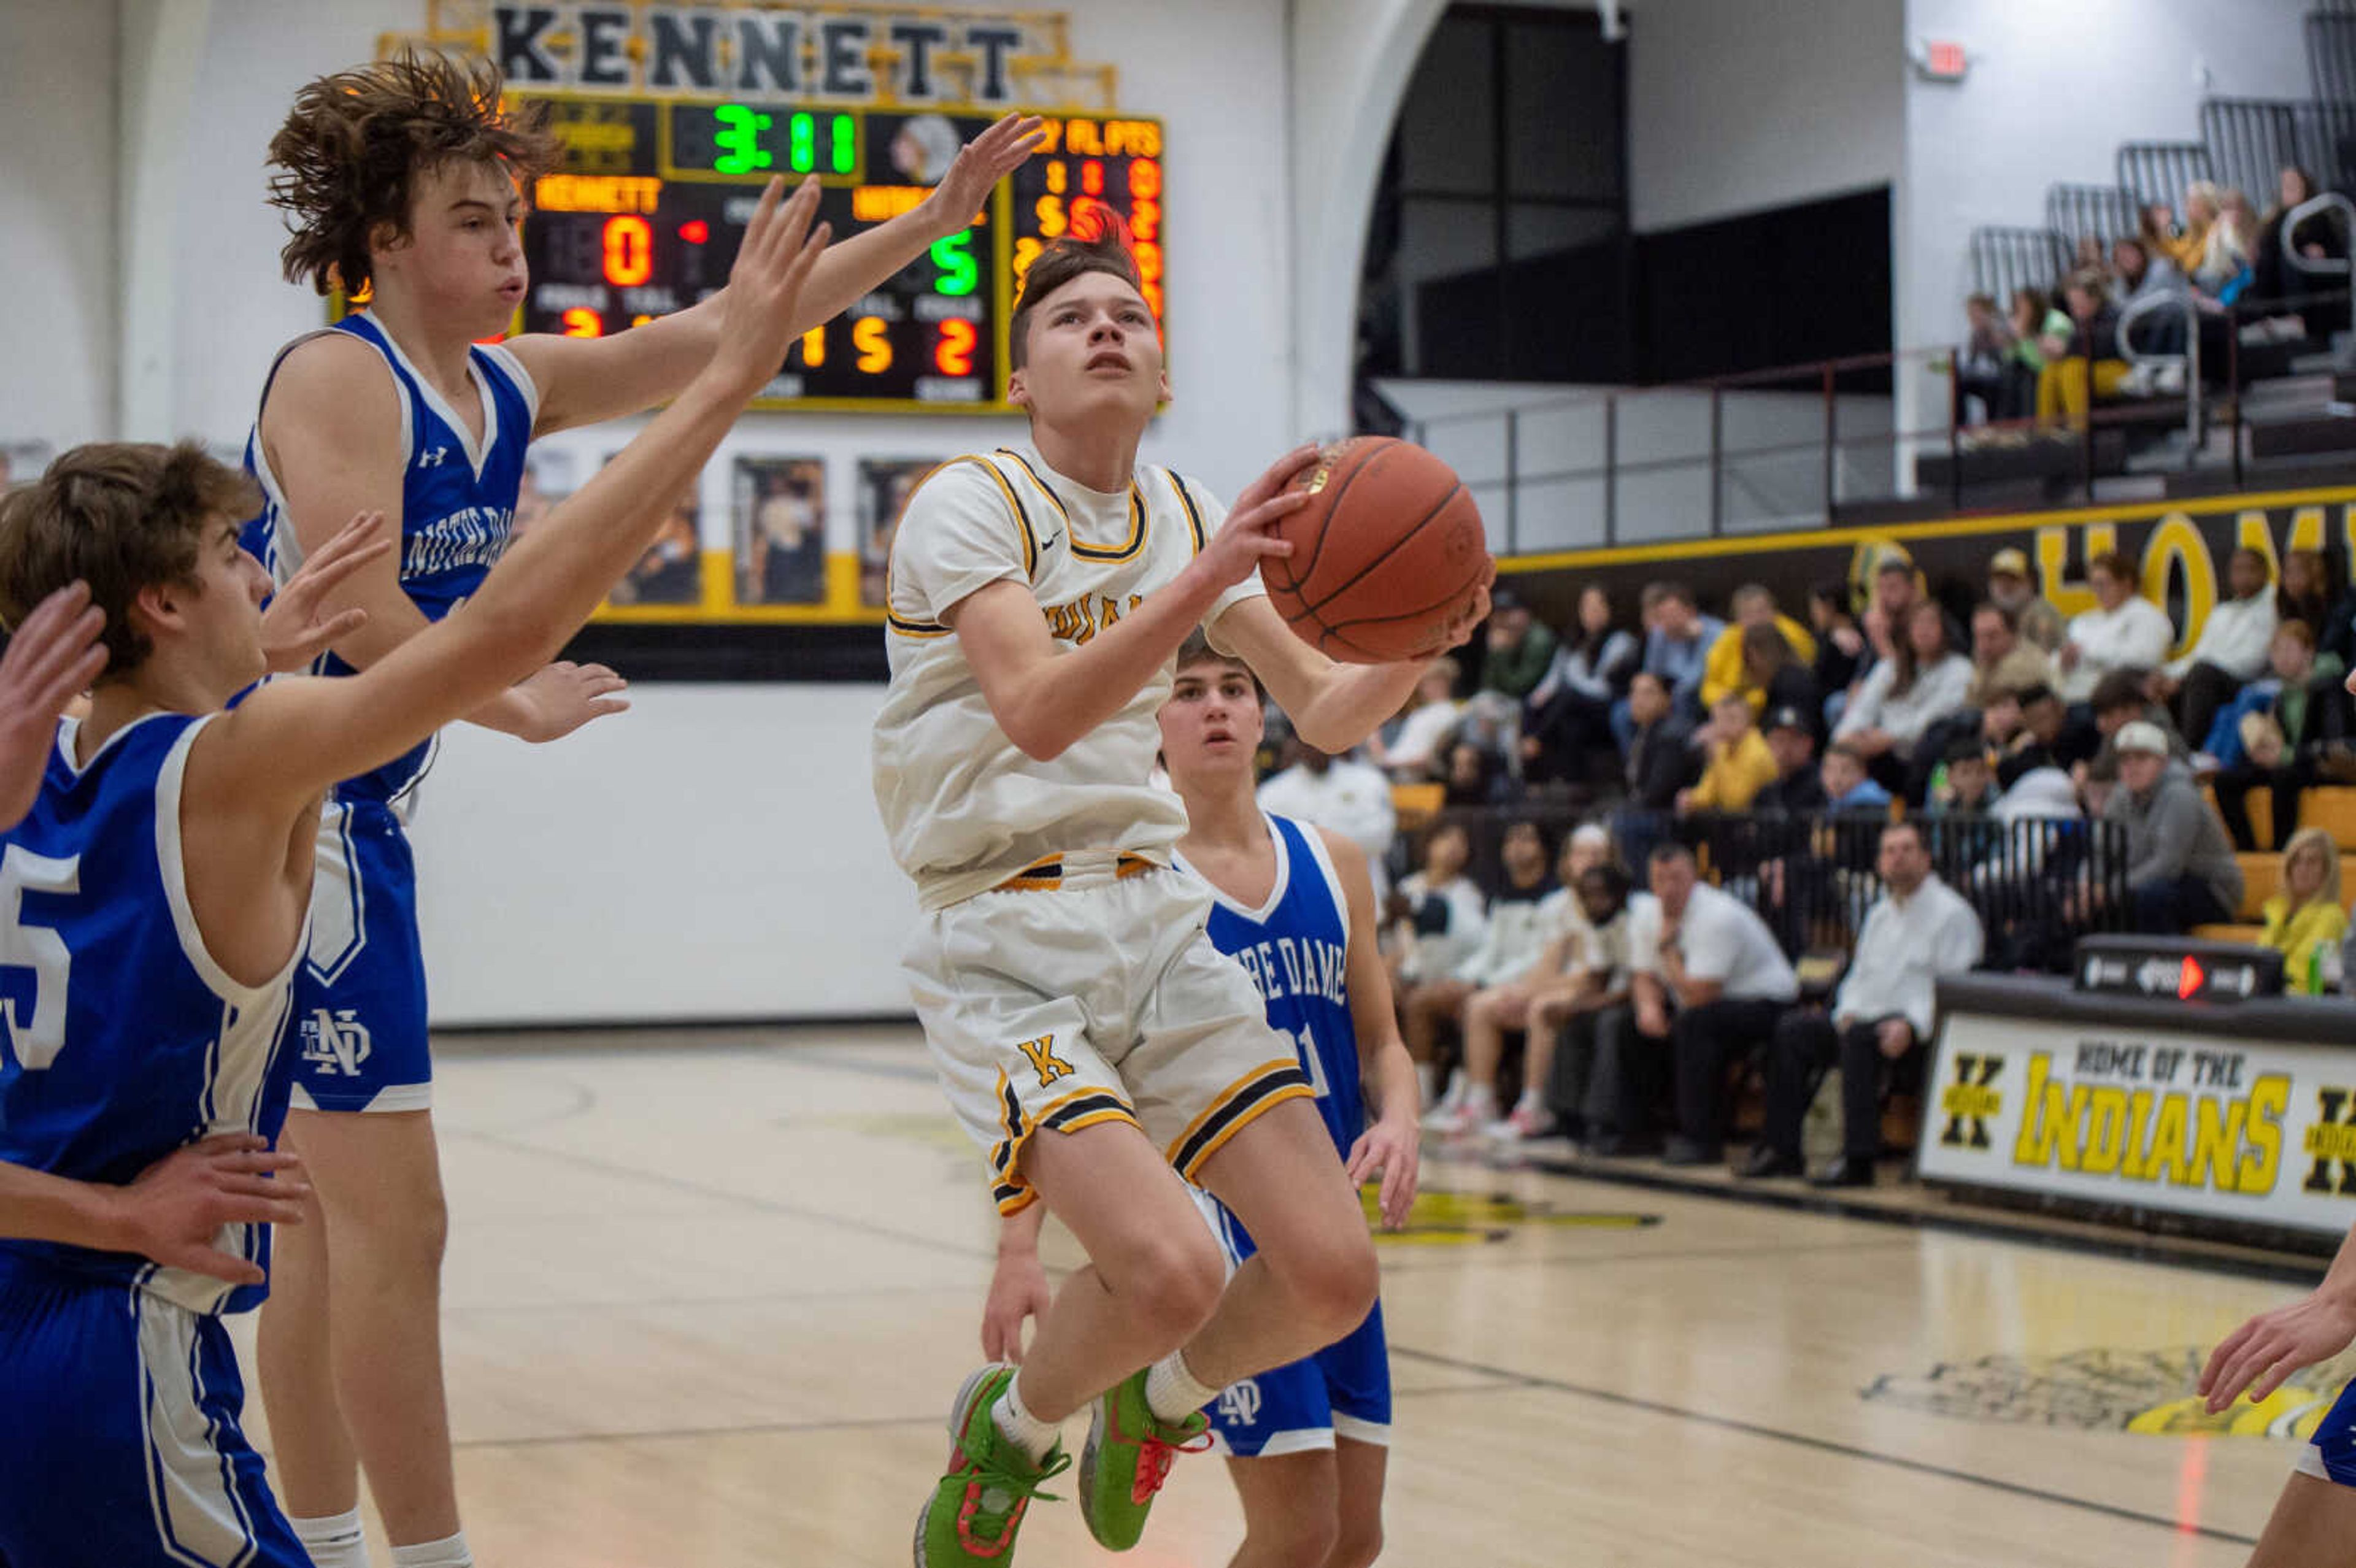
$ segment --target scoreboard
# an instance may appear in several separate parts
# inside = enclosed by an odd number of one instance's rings
[[[833,107],[817,103],[516,93],[543,102],[565,152],[557,169],[536,182],[522,232],[532,283],[519,314],[521,331],[600,336],[693,304],[723,287],[762,187],[774,176],[819,178],[820,213],[838,242],[906,212],[925,200],[959,147],[992,123],[982,115]],[[1040,151],[995,189],[969,229],[943,240],[834,319],[802,335],[753,407],[782,411],[1004,411],[1008,325],[1023,276],[1043,245],[1105,209],[1128,224],[1151,308],[1163,313],[1162,128],[1156,119],[1050,115]]]

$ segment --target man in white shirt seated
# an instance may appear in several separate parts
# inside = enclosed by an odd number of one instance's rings
[[[1678,1132],[1668,1140],[1664,1160],[1675,1166],[1702,1166],[1722,1158],[1727,1107],[1725,1083],[1727,1062],[1765,1047],[1781,1012],[1797,997],[1797,979],[1771,931],[1753,909],[1699,880],[1692,850],[1667,842],[1652,850],[1647,869],[1656,908],[1631,933],[1632,1025],[1608,1031],[1608,1049],[1619,1090],[1619,1125],[1591,1153],[1633,1153],[1642,1146],[1654,1105],[1667,1081],[1674,1078]]]
[[[1396,816],[1388,778],[1370,764],[1323,752],[1296,739],[1294,764],[1271,775],[1258,787],[1258,801],[1264,811],[1339,833],[1365,852],[1378,905],[1387,891],[1387,859],[1396,834]]]
[[[2278,622],[2270,565],[2265,554],[2246,546],[2233,550],[2228,565],[2229,597],[2213,605],[2205,618],[2193,648],[2160,667],[2153,678],[2149,693],[2155,700],[2172,704],[2177,731],[2197,747],[2206,736],[2216,714],[2245,685],[2268,674],[2270,644]]]
[[[2116,669],[2153,670],[2165,663],[2175,636],[2173,625],[2161,607],[2137,595],[2135,571],[2123,553],[2112,549],[2097,556],[2089,563],[2088,581],[2098,604],[2071,619],[2056,661],[2063,673],[2060,689],[2067,703],[2087,702],[2102,677]]]
[[[1917,1082],[1933,1025],[1935,979],[1974,969],[1983,957],[1982,924],[1968,902],[1933,874],[1921,827],[1912,820],[1889,824],[1880,834],[1877,869],[1888,891],[1869,908],[1847,975],[1834,998],[1830,1017],[1814,1008],[1789,1010],[1776,1026],[1767,1080],[1766,1124],[1761,1143],[1740,1173],[1749,1178],[1796,1175],[1802,1171],[1801,1138],[1804,1117],[1825,1070],[1837,1061],[1842,1072],[1844,1154],[1811,1178],[1818,1187],[1870,1186],[1879,1145],[1881,1088],[1886,1079],[1910,1075]]]

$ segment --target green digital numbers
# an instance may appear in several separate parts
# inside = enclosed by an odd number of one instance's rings
[[[972,294],[978,286],[979,266],[971,253],[972,231],[969,229],[933,243],[929,254],[939,272],[934,286],[937,293],[946,296],[963,296]]]
[[[723,127],[713,136],[715,145],[721,149],[713,163],[714,171],[724,174],[745,174],[772,166],[772,155],[759,146],[760,133],[772,126],[772,117],[739,104],[722,104],[712,112]]]

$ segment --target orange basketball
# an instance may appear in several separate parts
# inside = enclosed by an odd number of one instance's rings
[[[1312,503],[1277,523],[1273,533],[1293,544],[1290,558],[1264,560],[1260,570],[1272,603],[1298,635],[1338,661],[1383,664],[1430,656],[1444,650],[1450,626],[1490,574],[1485,530],[1473,498],[1450,466],[1418,445],[1387,437],[1356,437],[1328,445],[1292,485],[1312,494]]]

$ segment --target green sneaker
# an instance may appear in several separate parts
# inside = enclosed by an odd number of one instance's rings
[[[1178,1452],[1201,1452],[1210,1447],[1207,1416],[1197,1411],[1180,1423],[1164,1423],[1152,1414],[1145,1396],[1147,1372],[1141,1370],[1095,1400],[1090,1428],[1080,1463],[1080,1503],[1083,1516],[1095,1541],[1109,1551],[1127,1551],[1139,1541],[1155,1497],[1163,1485]]]
[[[1001,1568],[1012,1562],[1016,1535],[1032,1498],[1055,1499],[1038,1489],[1043,1482],[1068,1468],[1071,1463],[1059,1442],[1037,1466],[997,1429],[991,1411],[1015,1374],[1013,1366],[997,1362],[972,1374],[959,1391],[948,1426],[954,1441],[948,1469],[920,1513],[914,1542],[915,1568],[950,1568],[961,1564],[990,1564]]]

